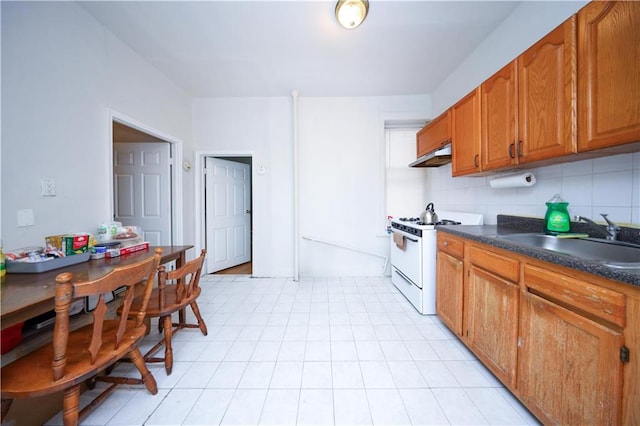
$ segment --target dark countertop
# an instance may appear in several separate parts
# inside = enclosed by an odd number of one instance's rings
[[[485,225],[481,226],[469,225],[436,225],[437,232],[445,232],[475,241],[555,264],[560,265],[632,285],[640,287],[640,269],[617,269],[584,259],[557,253],[547,250],[522,245],[498,238],[498,236],[512,234],[520,234],[528,232],[541,234],[540,228],[529,229],[525,226],[520,228],[501,226],[498,219],[498,225]]]

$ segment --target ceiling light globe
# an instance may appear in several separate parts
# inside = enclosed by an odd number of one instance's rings
[[[367,16],[369,4],[368,0],[339,0],[336,5],[335,12],[336,18],[340,25],[347,29],[353,29],[359,26]]]

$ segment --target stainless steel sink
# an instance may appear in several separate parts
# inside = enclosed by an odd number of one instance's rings
[[[603,264],[612,268],[631,269],[640,269],[640,246],[628,243],[592,238],[559,238],[550,235],[536,234],[511,234],[507,235],[501,235],[497,237],[523,246],[538,248],[551,251],[558,254],[562,254]]]

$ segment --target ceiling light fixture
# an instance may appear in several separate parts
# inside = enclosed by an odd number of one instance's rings
[[[359,26],[363,22],[367,15],[369,7],[369,3],[368,0],[339,0],[336,5],[335,10],[336,18],[340,25],[347,29],[353,29]]]

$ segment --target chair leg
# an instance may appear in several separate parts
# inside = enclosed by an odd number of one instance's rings
[[[164,335],[165,353],[164,358],[165,368],[168,376],[172,373],[173,356],[172,349],[172,336],[173,332],[172,321],[171,315],[163,317],[164,331]]]
[[[1,403],[0,423],[2,422],[8,412],[13,401],[13,399],[3,399],[2,398]]]
[[[79,410],[80,392],[80,385],[76,385],[69,388],[64,391],[63,406],[63,422],[65,426],[76,426],[78,423]]]
[[[202,319],[200,311],[196,301],[193,301],[190,305],[197,320],[198,324],[199,327],[202,333],[205,337],[208,333],[206,325],[203,319]]]
[[[148,369],[145,363],[142,355],[137,345],[130,353],[129,357],[140,373],[144,384],[151,394],[156,395],[158,391],[157,386],[156,380]]]

